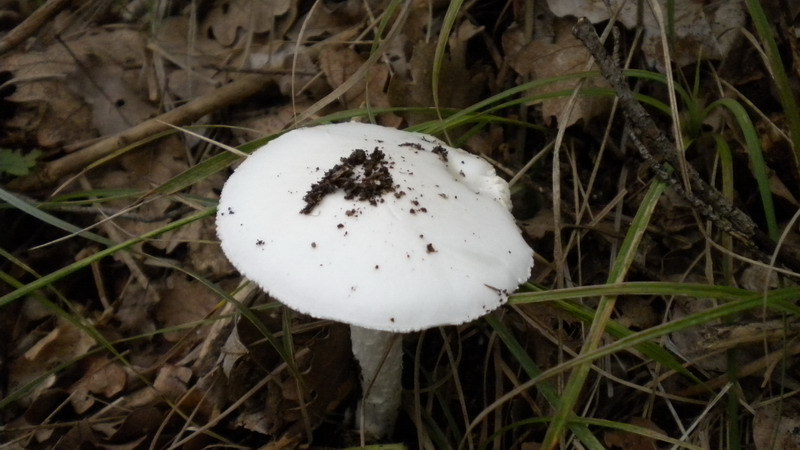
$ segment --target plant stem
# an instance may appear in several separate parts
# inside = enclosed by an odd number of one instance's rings
[[[357,421],[362,433],[362,446],[365,440],[376,440],[388,436],[392,433],[401,402],[402,387],[401,383],[402,367],[402,356],[401,337],[398,333],[368,329],[351,325],[351,340],[353,353],[361,368],[362,390],[362,399],[357,410]]]

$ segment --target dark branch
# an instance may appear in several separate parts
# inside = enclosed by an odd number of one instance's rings
[[[632,130],[631,137],[635,146],[645,160],[651,164],[657,177],[669,184],[674,191],[680,195],[698,212],[709,219],[720,229],[737,237],[764,259],[776,250],[776,244],[760,230],[749,216],[735,206],[714,187],[705,182],[691,165],[680,164],[679,154],[674,145],[666,136],[647,112],[636,100],[632,91],[628,85],[622,70],[604,48],[591,23],[582,17],[573,28],[573,34],[582,41],[597,63],[603,76],[616,92],[619,102]],[[795,271],[800,273],[800,261],[781,247],[778,254],[780,262]],[[684,189],[683,185],[671,175],[672,170],[680,167],[685,168],[685,174],[690,189]],[[667,166],[660,161],[667,161]]]

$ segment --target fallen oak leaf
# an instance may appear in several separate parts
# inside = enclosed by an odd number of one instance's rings
[[[106,398],[110,398],[119,393],[125,388],[127,381],[127,374],[124,368],[120,364],[102,357],[92,359],[86,372],[86,375],[69,389],[71,402],[74,410],[80,415],[85,412],[94,405],[95,400],[92,394],[99,394]]]

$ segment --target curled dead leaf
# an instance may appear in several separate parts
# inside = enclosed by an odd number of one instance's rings
[[[273,30],[276,18],[288,12],[292,3],[290,0],[273,0],[267,1],[245,0],[224,0],[216,3],[204,21],[204,28],[207,36],[213,36],[221,45],[230,46],[234,45],[240,32],[264,33]]]
[[[80,414],[86,411],[95,404],[94,394],[109,398],[121,392],[125,388],[127,380],[127,374],[124,368],[118,363],[103,357],[98,357],[91,360],[84,376],[68,390],[71,392],[70,400],[76,412]]]
[[[66,363],[86,354],[95,344],[95,340],[79,328],[68,322],[60,320],[55,328],[39,340],[20,357],[11,363],[9,371],[9,390],[13,391],[27,384],[40,377],[45,377],[50,370],[61,364]],[[50,374],[47,381],[37,384],[33,394],[25,397],[30,401],[39,392],[50,386],[55,380],[55,374]]]
[[[537,39],[527,43],[519,26],[510,28],[504,34],[502,40],[504,49],[509,58],[509,64],[517,73],[532,80],[542,80],[561,77],[566,74],[581,72],[585,70],[590,59],[590,54],[572,34],[572,21],[560,20],[554,24],[555,39]],[[542,114],[546,122],[556,118],[563,120],[562,116],[570,98],[569,91],[578,86],[579,80],[567,80],[548,84],[528,94],[540,96],[550,93],[563,92],[559,97],[541,100]],[[567,127],[581,121],[586,123],[591,119],[607,112],[611,103],[610,97],[579,97],[565,123]],[[603,78],[593,78],[586,81],[584,88],[599,88],[608,86]]]
[[[604,443],[611,448],[618,448],[622,450],[658,450],[657,441],[651,437],[629,432],[618,430],[608,431],[604,434]],[[664,431],[650,419],[642,417],[633,417],[627,422],[631,425],[647,429],[655,432],[659,434],[666,435]]]
[[[800,435],[796,432],[800,427],[800,403],[793,399],[778,400],[783,404],[767,404],[757,409],[753,421],[752,430],[754,443],[757,450],[779,449],[790,450],[800,450]]]
[[[746,23],[746,15],[744,2],[737,1],[705,3],[692,0],[659,0],[659,4],[665,21],[667,16],[667,11],[671,11],[673,23],[671,25],[671,57],[678,67],[693,63],[699,59],[720,59],[728,55],[738,38],[738,33],[734,32]],[[662,32],[651,7],[645,3],[622,0],[607,0],[602,2],[593,0],[547,0],[550,9],[557,17],[586,17],[593,23],[601,22],[609,19],[614,12],[619,11],[615,18],[626,27],[631,28],[642,25],[644,30],[643,35],[642,49],[650,64],[663,72],[664,68],[661,42]]]

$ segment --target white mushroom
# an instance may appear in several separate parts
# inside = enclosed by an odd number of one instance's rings
[[[216,222],[223,250],[238,270],[275,298],[298,311],[317,317],[351,324],[352,351],[361,364],[365,395],[361,407],[362,427],[368,435],[377,438],[391,433],[400,402],[401,347],[393,333],[415,331],[442,325],[459,324],[476,319],[506,302],[507,294],[528,278],[533,263],[532,251],[522,238],[508,209],[510,205],[508,186],[487,162],[460,149],[449,147],[434,137],[374,125],[349,123],[299,129],[285,134],[256,151],[236,169],[223,188]]]

